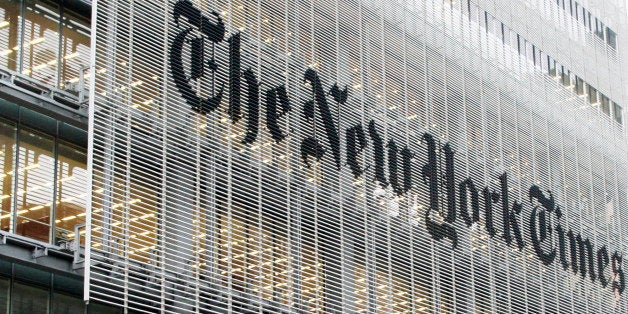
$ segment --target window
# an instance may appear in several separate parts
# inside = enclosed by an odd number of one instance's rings
[[[606,31],[606,41],[608,45],[614,49],[617,49],[617,36],[615,32],[609,28],[607,26]]]
[[[582,20],[583,24],[585,27],[586,29],[587,25],[587,11],[583,6],[582,8]]]
[[[501,24],[501,36],[502,42],[503,44],[507,44],[507,42],[509,39],[509,31],[510,31],[508,27],[506,27],[502,22]]]
[[[541,66],[541,70],[543,73],[547,73],[549,71],[548,56],[543,52],[540,53]]]
[[[0,121],[0,176],[2,179],[2,194],[0,197],[1,205],[0,228],[5,231],[10,231],[12,223],[11,210],[13,202],[13,192],[14,170],[16,150],[16,141],[17,131],[16,126],[7,122]]]
[[[552,57],[548,56],[547,55],[548,63],[548,74],[553,77],[557,77],[556,67],[556,63],[554,59]]]
[[[610,106],[610,102],[608,97],[603,94],[600,93],[601,109],[602,112],[607,115],[610,116],[611,114],[610,110],[611,110]]]
[[[571,86],[571,81],[570,72],[565,66],[561,66],[561,81],[564,86]]]
[[[518,53],[523,56],[525,56],[525,40],[521,36],[517,34],[517,43]]]
[[[74,239],[74,231],[76,225],[85,223],[85,214],[87,202],[86,196],[87,192],[85,185],[87,181],[87,173],[86,169],[87,159],[85,148],[80,148],[73,145],[60,142],[58,146],[57,172],[56,219],[55,241],[58,245],[60,241],[70,241]]]
[[[614,102],[613,103],[613,117],[616,122],[620,124],[624,123],[623,122],[623,118],[622,107],[618,104]]]
[[[573,0],[569,0],[570,6],[570,13],[574,18],[576,15],[575,1]]]
[[[9,309],[8,303],[10,299],[10,279],[2,277],[0,277],[0,313],[8,313],[8,309]]]
[[[59,8],[55,6],[51,6],[36,2],[27,4],[25,12],[23,36],[23,42],[21,46],[22,58],[21,62],[22,66],[21,73],[37,80],[45,84],[53,87],[57,86],[58,59],[59,47],[59,27],[60,21]]]
[[[223,282],[227,286],[230,277],[234,289],[254,295],[260,293],[264,299],[281,303],[288,306],[292,300],[292,289],[289,275],[292,271],[292,262],[287,235],[277,229],[262,227],[256,218],[245,214],[245,211],[234,206],[232,219],[225,213],[220,214],[220,238],[217,242],[218,267],[221,271]],[[323,296],[323,266],[320,260],[320,256],[312,245],[308,243],[302,247],[301,269],[303,278],[302,293],[309,310],[315,312],[322,307],[321,301]],[[267,221],[268,225],[273,225],[273,222]]]
[[[51,220],[53,209],[53,194],[55,183],[54,171],[55,167],[54,150],[54,137],[25,128],[22,128],[19,133],[19,143],[17,171],[16,208],[14,213],[16,217],[14,233],[44,242],[50,242]]]
[[[542,69],[541,58],[542,58],[541,55],[542,53],[540,49],[533,45],[533,58],[534,64],[537,69]]]
[[[84,313],[86,305],[81,298],[71,296],[60,293],[55,293],[52,300],[53,300],[53,313],[58,314],[63,314]]]
[[[604,40],[604,24],[597,18],[595,18],[595,35]]]
[[[469,15],[469,19],[473,22],[478,22],[479,11],[477,6],[469,1],[468,3]]]
[[[49,290],[47,289],[23,284],[15,282],[13,285],[11,296],[11,310],[15,313],[47,313],[49,308]]]
[[[19,2],[17,3],[9,1],[0,1],[0,22],[7,23],[7,25],[0,28],[0,67],[6,68],[10,70],[16,71],[18,70],[19,62],[18,58],[20,31],[19,25],[21,20],[20,15],[20,7]]]
[[[517,35],[514,31],[510,30],[509,32],[510,40],[509,38],[510,42],[511,49],[517,49],[518,45],[518,33]]]
[[[4,231],[14,233],[44,242],[59,244],[60,240],[74,240],[74,226],[85,222],[85,213],[87,192],[86,149],[61,141],[55,136],[42,133],[21,125],[16,125],[6,121],[0,121],[0,176],[2,180],[0,228]]]
[[[598,104],[597,91],[595,88],[590,85],[586,85],[588,86],[588,99],[590,104],[595,106],[596,105]]]
[[[585,90],[584,83],[583,79],[577,76],[575,78],[575,88],[577,95],[581,96],[585,94]]]
[[[57,5],[48,4],[41,1],[3,1],[0,5],[0,20],[3,24],[0,28],[0,67],[15,71],[32,78],[48,86],[72,91],[76,91],[80,70],[85,69],[89,65],[90,51],[90,23]]]
[[[73,15],[68,11],[64,11],[62,22],[62,57],[59,87],[64,89],[77,90],[77,85],[80,79],[80,74],[86,70],[89,64],[90,52],[90,23],[79,18]]]
[[[526,55],[525,55],[528,61],[534,63],[534,57],[533,46],[531,42],[527,41],[525,41],[525,46],[526,52],[525,50]]]

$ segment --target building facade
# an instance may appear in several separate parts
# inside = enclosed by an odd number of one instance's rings
[[[267,0],[59,1],[10,1],[1,5],[0,40],[3,182],[1,235],[0,308],[15,313],[45,309],[50,312],[291,313],[626,313],[624,257],[628,245],[628,155],[625,70],[626,4],[620,1],[541,0],[477,1]]]

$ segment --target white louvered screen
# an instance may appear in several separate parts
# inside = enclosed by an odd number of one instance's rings
[[[625,281],[621,259],[627,247],[628,169],[625,129],[594,100],[578,92],[571,80],[584,77],[584,88],[623,106],[622,93],[600,85],[557,56],[533,34],[517,34],[511,20],[501,20],[476,4],[465,1],[294,0],[168,1],[96,0],[95,9],[95,76],[92,138],[93,198],[89,217],[87,297],[142,312],[211,313],[243,312],[248,313],[623,313],[628,307],[622,285]],[[550,75],[548,54],[561,70]]]

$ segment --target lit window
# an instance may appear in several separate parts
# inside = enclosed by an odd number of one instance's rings
[[[575,79],[575,88],[577,95],[579,95],[580,96],[585,94],[585,89],[584,84],[585,84],[582,78],[576,76]]]
[[[561,80],[563,85],[566,86],[570,86],[571,84],[570,76],[570,72],[565,66],[561,66]]]
[[[605,114],[609,116],[610,116],[610,105],[609,98],[603,94],[600,93],[601,111]]]
[[[557,76],[556,69],[556,62],[552,57],[548,56],[547,55],[548,63],[548,74],[553,77],[555,77]]]

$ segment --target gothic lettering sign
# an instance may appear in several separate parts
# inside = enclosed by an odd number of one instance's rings
[[[582,236],[579,231],[566,228],[560,204],[556,203],[553,193],[533,184],[527,192],[526,202],[519,202],[511,198],[508,173],[504,172],[498,177],[499,189],[495,190],[488,186],[482,186],[469,177],[459,182],[455,180],[456,151],[449,143],[442,144],[430,133],[422,134],[422,144],[426,149],[426,164],[413,165],[416,153],[402,144],[386,139],[374,119],[363,125],[357,120],[342,133],[332,114],[331,105],[343,107],[350,96],[347,87],[334,84],[329,88],[314,68],[303,69],[302,80],[310,88],[311,98],[299,107],[290,99],[284,85],[266,86],[247,65],[242,63],[240,52],[243,33],[236,33],[226,38],[225,24],[218,13],[204,14],[188,0],[180,0],[173,8],[174,21],[178,23],[183,19],[200,31],[201,37],[191,37],[191,29],[181,27],[170,48],[169,57],[170,73],[180,94],[192,110],[200,114],[207,114],[220,108],[224,93],[228,90],[228,113],[233,124],[245,118],[246,133],[242,142],[246,144],[254,144],[262,130],[266,130],[277,144],[283,142],[291,131],[280,127],[287,113],[301,109],[304,123],[314,123],[317,116],[323,121],[324,138],[306,136],[300,139],[300,157],[305,167],[312,167],[314,162],[328,162],[337,170],[347,166],[355,178],[366,176],[366,168],[372,169],[373,178],[382,189],[390,188],[397,196],[406,195],[414,185],[425,185],[429,191],[429,205],[423,218],[427,231],[436,241],[448,241],[454,250],[460,245],[459,233],[454,224],[459,218],[467,228],[481,223],[491,238],[500,238],[507,246],[520,250],[529,245],[543,266],[558,263],[566,271],[570,271],[621,294],[625,289],[625,278],[622,266],[623,256],[604,244]],[[226,73],[229,82],[220,84],[213,95],[204,98],[197,95],[195,89],[199,78],[217,73]],[[223,64],[204,55],[205,45],[228,45],[228,64]],[[364,163],[363,154],[371,149],[375,160]],[[412,176],[413,166],[420,166],[420,177]],[[265,113],[265,127],[259,125],[261,111]],[[184,60],[192,60],[188,71],[184,66]],[[496,225],[493,219],[501,215],[501,225]],[[191,57],[183,58],[186,44]],[[342,164],[342,146],[344,146],[346,163]],[[524,241],[526,231],[532,243]]]

